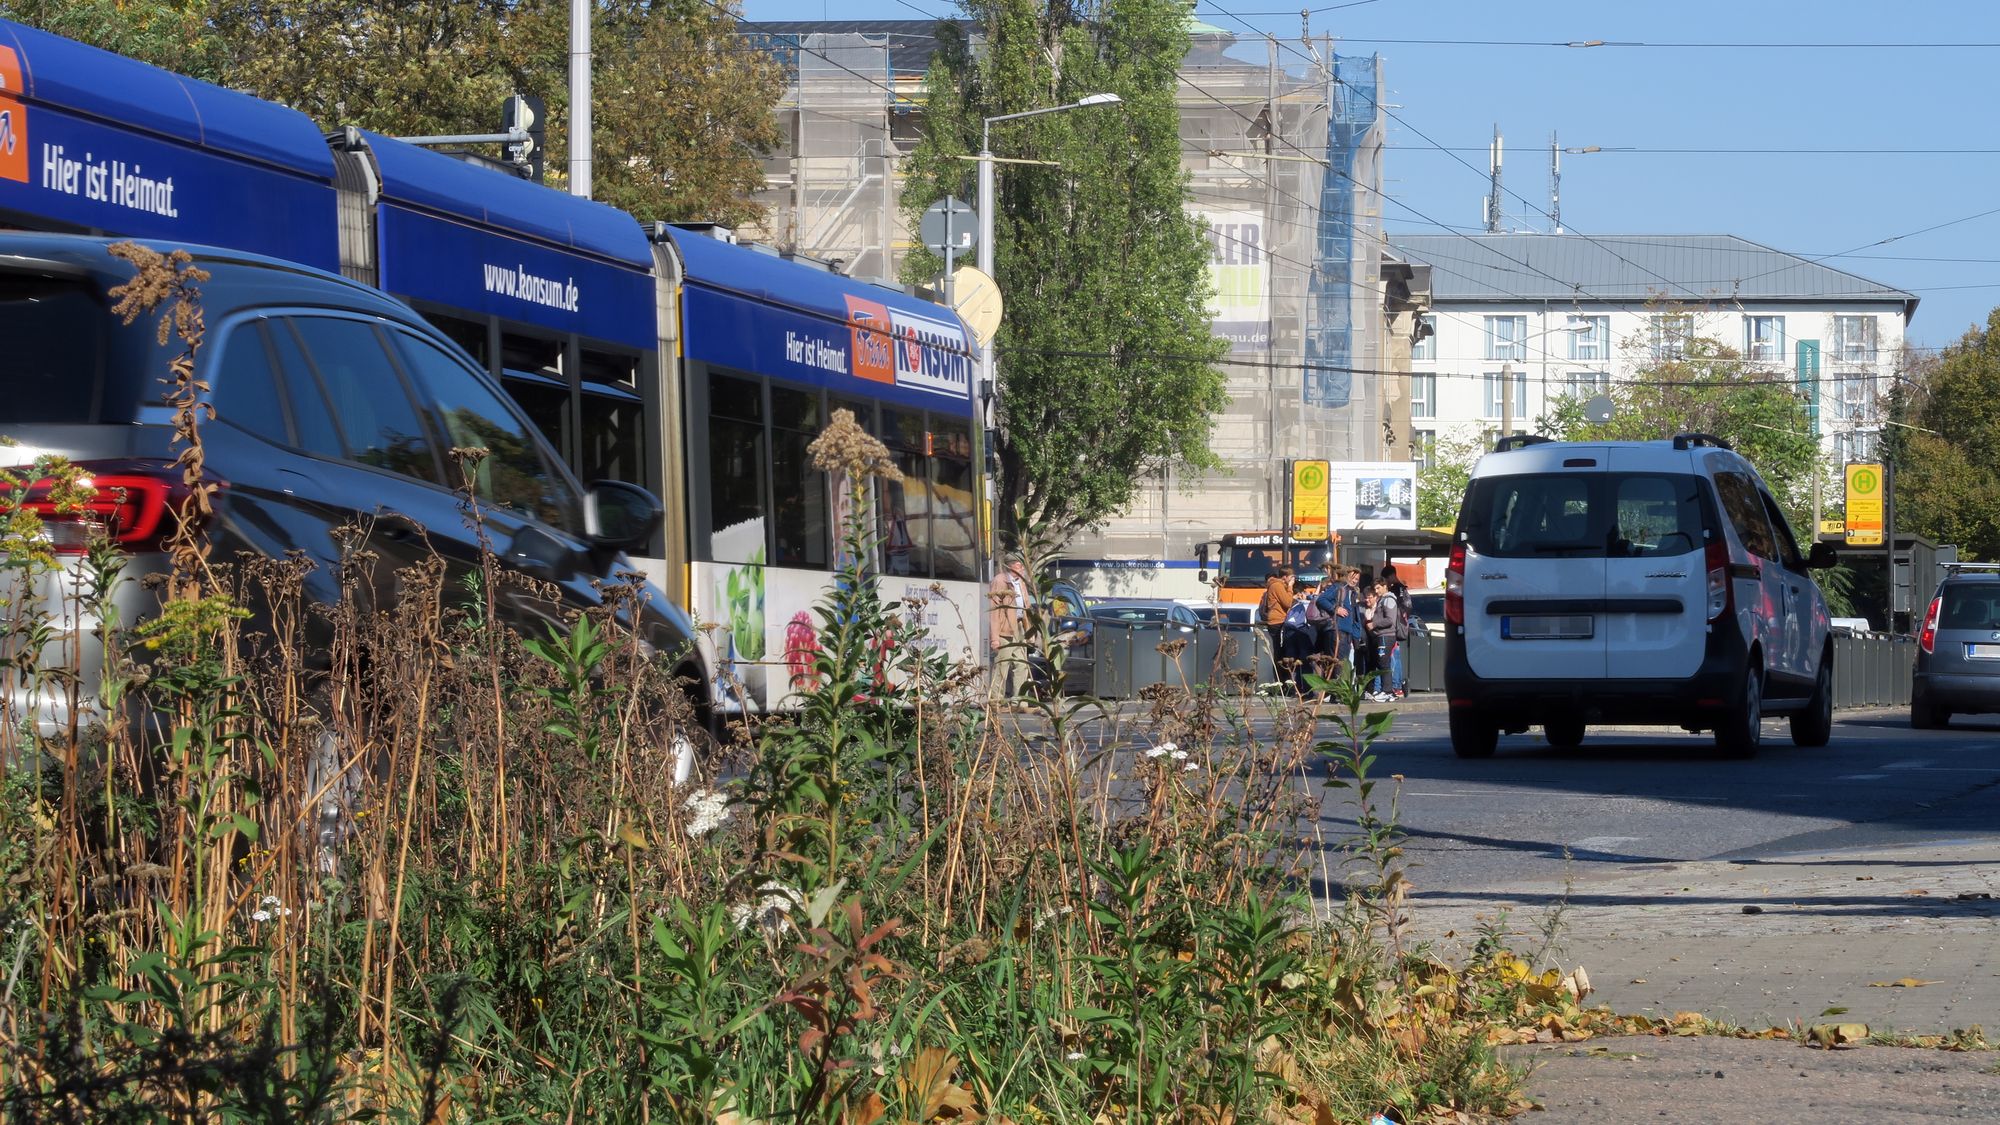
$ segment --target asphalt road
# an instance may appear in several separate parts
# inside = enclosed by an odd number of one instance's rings
[[[1957,843],[2000,844],[2000,721],[1957,721],[1946,731],[1914,732],[1901,712],[1843,714],[1828,748],[1809,750],[1792,747],[1784,721],[1767,722],[1762,753],[1747,762],[1720,759],[1709,736],[1633,728],[1591,732],[1579,749],[1560,751],[1549,747],[1538,732],[1503,737],[1495,758],[1463,761],[1451,753],[1442,711],[1401,713],[1380,749],[1376,775],[1403,774],[1400,813],[1419,896],[1476,894],[1484,887],[1549,884],[1658,864]],[[1332,840],[1352,826],[1343,790],[1327,789],[1321,831]]]

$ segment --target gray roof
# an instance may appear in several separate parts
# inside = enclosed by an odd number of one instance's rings
[[[1434,301],[1593,300],[1627,303],[1659,297],[1682,301],[1875,301],[1903,303],[1906,317],[1914,312],[1918,299],[1914,294],[1732,235],[1594,235],[1527,233],[1479,234],[1391,234],[1386,239],[1399,254],[1434,267],[1432,296]]]

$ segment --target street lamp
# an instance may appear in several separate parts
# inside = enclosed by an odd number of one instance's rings
[[[994,156],[990,148],[990,132],[992,124],[1095,106],[1119,104],[1122,100],[1118,94],[1095,92],[1069,104],[983,118],[981,151],[978,156],[977,207],[978,227],[977,268],[988,277],[994,277],[994,231],[995,213]],[[993,381],[993,344],[989,342],[979,347],[979,387],[986,400],[986,425],[990,431],[998,422],[992,411]]]

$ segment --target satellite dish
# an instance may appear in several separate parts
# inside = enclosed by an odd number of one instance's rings
[[[1591,398],[1584,406],[1584,414],[1587,420],[1593,423],[1604,423],[1610,421],[1615,411],[1615,407],[1611,398],[1605,395],[1600,394]]]
[[[997,284],[991,277],[973,266],[963,266],[955,270],[952,275],[953,297],[956,310],[982,347],[991,342],[1002,318],[1002,301]]]

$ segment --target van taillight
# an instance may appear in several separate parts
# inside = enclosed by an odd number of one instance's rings
[[[1729,611],[1732,604],[1732,587],[1729,570],[1730,566],[1729,554],[1727,544],[1717,535],[1707,543],[1705,556],[1707,572],[1707,616],[1710,623],[1719,622]]]
[[[1466,545],[1461,541],[1453,543],[1445,575],[1444,604],[1443,612],[1446,622],[1453,625],[1464,625],[1464,601]]]
[[[86,496],[78,502],[67,502],[52,496],[53,482],[44,478],[31,484],[19,508],[40,518],[54,555],[83,555],[93,537],[104,536],[124,551],[135,554],[158,549],[175,528],[172,512],[190,494],[172,463],[160,461],[76,462]]]
[[[1926,653],[1933,653],[1939,617],[1941,613],[1942,597],[1934,597],[1929,605],[1918,638],[1921,649]]]

